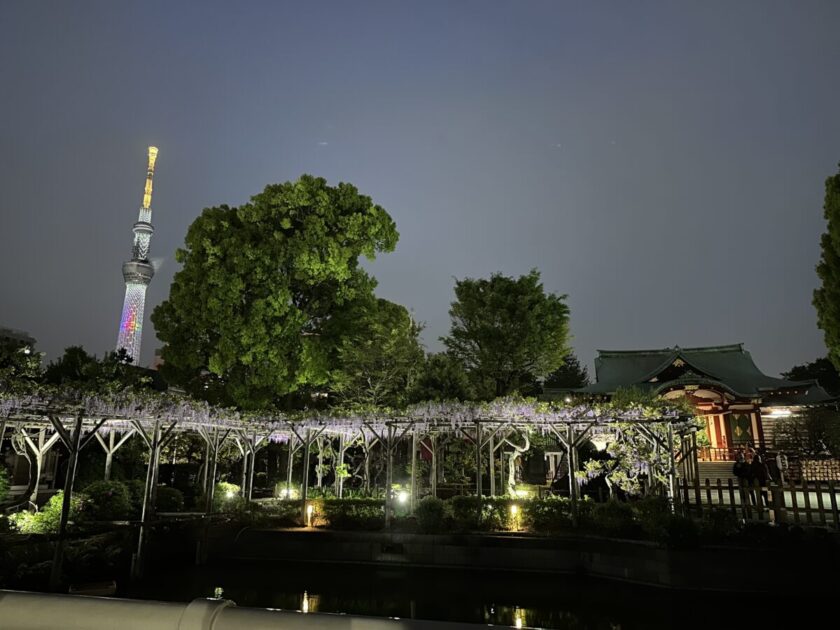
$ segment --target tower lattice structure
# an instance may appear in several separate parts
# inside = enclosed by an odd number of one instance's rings
[[[148,147],[148,165],[142,206],[139,211],[138,221],[133,226],[134,237],[131,260],[122,264],[122,271],[126,289],[116,348],[118,350],[125,349],[135,365],[139,365],[140,357],[146,290],[154,275],[154,270],[149,261],[150,242],[154,229],[151,223],[152,212],[151,205],[154,172],[158,151],[157,147]]]

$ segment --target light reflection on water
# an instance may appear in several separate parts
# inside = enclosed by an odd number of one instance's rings
[[[181,571],[168,570],[149,576],[146,582],[119,595],[132,597],[176,601],[212,596],[216,585],[223,587],[225,596],[239,605],[299,611],[305,613],[340,613],[367,616],[437,620],[523,628],[548,628],[562,630],[651,630],[708,628],[708,619],[700,615],[685,617],[686,607],[696,603],[697,594],[678,594],[614,583],[593,581],[577,576],[556,576],[420,569],[390,569],[344,565],[278,564],[232,564],[225,566],[189,567]],[[730,599],[732,610],[743,607],[743,597],[717,594],[716,602],[723,619]]]

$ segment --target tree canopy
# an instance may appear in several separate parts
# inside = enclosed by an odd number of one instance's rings
[[[471,400],[474,396],[470,381],[462,363],[447,353],[442,352],[430,354],[426,357],[415,380],[410,395],[411,402],[456,400],[461,401]]]
[[[370,299],[376,282],[359,267],[359,256],[374,258],[377,252],[393,251],[399,235],[389,214],[349,183],[328,186],[324,179],[305,175],[296,181],[266,186],[265,190],[240,207],[219,206],[205,209],[188,230],[184,246],[175,256],[182,266],[173,280],[168,299],[155,309],[151,319],[162,342],[163,371],[167,379],[215,402],[251,409],[272,406],[282,396],[309,385],[324,385],[329,375],[329,358],[338,343],[327,324],[338,311],[357,300]]]
[[[566,297],[545,292],[538,270],[532,270],[529,274],[514,278],[495,273],[488,279],[465,279],[456,281],[455,290],[456,299],[450,308],[451,326],[450,335],[441,339],[449,352],[464,364],[485,398],[503,396],[531,386],[536,379],[541,379],[560,367],[569,351],[569,310],[564,301]]]
[[[589,384],[589,377],[587,368],[581,364],[577,357],[570,352],[564,359],[562,365],[547,376],[544,382],[545,387],[564,389],[574,389],[583,387]]]
[[[836,367],[840,370],[840,172],[826,179],[825,185],[824,216],[827,222],[827,229],[821,238],[821,259],[817,266],[817,273],[821,280],[821,286],[815,290],[813,300],[818,316],[818,325],[823,331],[829,358]]]
[[[165,386],[160,381],[159,377],[155,371],[132,365],[132,359],[124,348],[116,352],[107,352],[101,360],[90,354],[80,346],[71,346],[66,348],[63,354],[47,366],[43,374],[43,382],[48,385],[60,386],[67,385],[91,391],[120,391],[128,388],[139,389],[156,388],[161,390]]]
[[[349,332],[342,337],[337,348],[337,369],[331,373],[330,386],[343,403],[400,407],[407,403],[407,394],[425,356],[418,337],[422,327],[415,323],[406,309],[402,306],[381,298],[371,300],[348,312],[340,319],[351,319],[346,328]]]

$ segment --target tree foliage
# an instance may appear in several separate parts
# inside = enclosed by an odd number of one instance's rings
[[[821,238],[821,258],[817,268],[817,273],[821,280],[821,286],[814,291],[813,303],[817,311],[818,325],[823,331],[829,358],[836,367],[840,368],[840,172],[826,179],[825,186],[824,215],[827,222],[827,229]]]
[[[337,349],[337,363],[339,367],[332,372],[331,386],[343,403],[397,407],[403,406],[407,401],[407,394],[422,362],[424,355],[419,339],[421,326],[415,323],[406,309],[402,306],[380,298],[362,304],[352,311],[352,320],[346,328],[348,332],[342,336]]]
[[[565,297],[545,292],[537,269],[517,279],[494,273],[489,279],[465,279],[456,281],[455,290],[456,299],[450,306],[451,328],[450,335],[442,339],[449,352],[464,364],[479,387],[483,388],[482,396],[489,398],[506,395],[531,385],[537,379],[541,379],[560,367],[569,351],[569,310],[564,301]]]
[[[27,386],[32,383],[39,381],[42,377],[42,369],[41,365],[42,353],[37,352],[29,345],[10,340],[1,340],[0,345],[0,387],[9,390]]]
[[[561,389],[574,389],[584,387],[589,384],[589,377],[587,368],[581,364],[577,357],[570,352],[564,359],[562,365],[547,376],[544,382],[545,387]]]
[[[410,396],[412,402],[427,401],[441,401],[452,400],[465,401],[473,398],[473,391],[466,371],[462,363],[447,353],[433,353],[426,356],[412,389]]]
[[[789,371],[782,373],[783,377],[794,381],[815,380],[831,395],[836,395],[840,393],[840,374],[835,366],[828,357],[823,357],[809,363],[793,366]]]
[[[338,341],[326,333],[329,320],[349,303],[371,297],[375,282],[359,266],[359,257],[393,250],[398,238],[395,224],[386,211],[347,183],[329,187],[324,179],[304,175],[298,181],[266,186],[265,190],[240,207],[219,206],[205,209],[188,230],[184,248],[178,250],[176,257],[183,267],[174,278],[168,299],[155,309],[152,318],[159,338],[165,343],[162,353],[167,378],[208,399],[245,408],[258,408],[274,405],[277,398],[307,385],[321,385],[327,381],[329,358]]]
[[[153,371],[132,365],[132,360],[125,349],[107,353],[100,359],[84,350],[82,346],[71,346],[66,348],[62,356],[51,362],[44,371],[43,383],[56,386],[66,385],[79,389],[100,392],[116,392],[126,389],[145,389],[153,386]]]

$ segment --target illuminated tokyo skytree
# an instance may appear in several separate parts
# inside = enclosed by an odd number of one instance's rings
[[[126,288],[124,302],[116,347],[117,351],[124,348],[132,359],[134,365],[139,365],[146,290],[154,275],[154,270],[149,261],[149,250],[151,237],[154,231],[151,221],[151,204],[154,170],[158,151],[157,147],[148,147],[148,165],[143,200],[138,219],[133,228],[134,237],[131,261],[123,263],[122,270]]]

